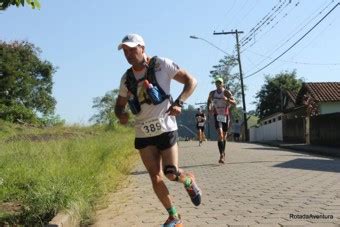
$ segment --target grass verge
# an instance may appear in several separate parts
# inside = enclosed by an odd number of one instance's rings
[[[0,129],[0,224],[46,225],[59,211],[68,211],[79,214],[82,220],[89,220],[95,203],[109,192],[114,191],[123,177],[130,172],[137,155],[132,146],[133,142],[133,129],[120,127],[113,130],[95,127],[77,127],[41,129],[27,129],[15,126],[3,125]]]

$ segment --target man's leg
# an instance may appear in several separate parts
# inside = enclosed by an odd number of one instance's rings
[[[202,137],[204,141],[208,141],[207,140],[205,133],[205,130],[203,128],[202,133]]]
[[[218,141],[218,145],[220,156],[219,163],[224,163],[223,158],[224,146],[225,148],[224,143],[224,135],[223,131],[221,127],[219,127],[218,129],[217,127]]]
[[[227,117],[227,121],[226,123],[222,123],[222,132],[223,146],[222,157],[223,155],[222,159],[222,163],[224,163],[225,159],[225,155],[226,143],[228,135],[229,123],[229,117]]]
[[[197,125],[197,136],[198,144],[200,147],[201,143],[201,131],[199,127]]]
[[[140,152],[141,157],[144,164],[149,173],[152,182],[153,188],[157,196],[167,211],[169,215],[168,219],[165,222],[163,226],[182,226],[182,222],[176,210],[175,206],[173,206],[169,192],[163,180],[161,171],[162,161],[161,155],[158,148],[155,146],[148,146],[148,147],[141,149]]]
[[[222,159],[224,164],[225,160],[225,154],[226,144],[228,133],[227,131],[223,131],[223,139],[224,137],[223,144],[223,155],[222,153],[223,157]]]
[[[202,141],[202,131],[200,127],[198,129],[199,141],[199,145],[201,145]]]
[[[177,143],[172,146],[161,151],[162,161],[164,170],[163,171],[165,175],[169,180],[173,181],[177,181],[183,183],[192,201],[196,206],[200,205],[201,201],[201,192],[199,188],[197,187],[194,176],[192,174],[188,174],[178,167],[178,147]]]
[[[214,115],[215,125],[216,131],[218,136],[218,140],[217,142],[220,155],[219,163],[223,163],[222,157],[223,151],[223,136],[222,123],[218,121],[217,120],[217,115]]]
[[[161,156],[156,146],[147,146],[146,148],[140,149],[140,155],[143,162],[148,172],[151,179],[152,185],[155,193],[165,208],[168,209],[172,207],[172,203],[170,195],[168,190],[164,182],[162,177],[161,162]]]

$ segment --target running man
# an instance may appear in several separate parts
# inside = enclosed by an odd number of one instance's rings
[[[218,77],[215,81],[216,89],[210,92],[209,94],[207,103],[209,112],[214,115],[215,122],[215,126],[218,136],[218,147],[220,155],[219,162],[223,164],[225,161],[225,152],[227,132],[229,127],[229,107],[236,104],[236,102],[230,91],[224,88],[224,83],[222,78]]]
[[[197,111],[199,111],[195,114],[196,124],[197,131],[197,135],[199,142],[199,146],[201,145],[203,141],[203,137],[205,126],[206,117],[204,113],[205,112],[202,112],[201,108],[198,108]]]
[[[118,96],[115,107],[115,113],[121,124],[127,124],[129,119],[129,113],[125,110],[128,103],[130,109],[135,115],[135,147],[139,152],[141,158],[150,177],[154,191],[160,201],[169,214],[169,218],[165,221],[164,226],[182,226],[182,222],[176,208],[173,203],[168,189],[163,180],[164,175],[171,181],[181,182],[189,195],[193,204],[197,207],[201,202],[201,191],[197,185],[193,174],[186,173],[178,167],[178,146],[177,142],[178,136],[176,118],[181,112],[184,102],[192,94],[196,87],[197,83],[196,79],[170,59],[158,57],[151,57],[146,54],[144,40],[140,35],[134,34],[127,34],[119,45],[118,50],[123,49],[125,57],[128,62],[131,66],[122,77]],[[182,91],[178,97],[172,102],[169,94],[170,90],[170,86],[172,79],[184,85]],[[157,87],[158,91],[152,95],[149,94],[145,85],[150,89],[150,81],[153,88]],[[157,100],[154,100],[156,95]]]

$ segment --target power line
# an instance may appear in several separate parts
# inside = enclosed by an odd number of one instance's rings
[[[297,6],[299,6],[300,2],[297,2],[289,12],[285,13],[282,17],[277,20],[275,24],[274,24],[263,34],[259,37],[257,37],[257,39],[247,47],[242,49],[241,53],[247,49],[253,46],[263,37],[272,30],[285,18],[295,9],[296,9]],[[247,44],[253,39],[248,40],[248,41],[243,43],[242,47],[246,46],[246,44]],[[274,20],[277,16],[276,16],[272,19]],[[254,40],[255,38],[255,33],[254,35]]]
[[[252,40],[256,38],[254,37],[260,32],[261,32],[274,21],[277,16],[292,2],[290,0],[286,5],[282,5],[286,2],[284,0],[280,6],[276,8],[275,12],[271,15],[264,21],[263,22],[260,27],[257,28],[253,33],[249,34],[249,37],[241,43],[241,46],[244,46]]]
[[[301,31],[317,17],[320,15],[322,15],[323,12],[326,11],[329,6],[333,3],[334,3],[334,0],[333,0],[316,15],[312,18],[310,20],[310,17],[306,19],[308,20],[307,23],[303,25],[300,29],[299,28],[303,23],[300,23],[300,25],[296,27],[298,28],[299,30],[295,32],[290,34],[289,37],[289,38],[279,45],[273,50],[271,52],[269,55],[270,58],[276,51],[277,51],[291,40]],[[256,66],[252,68],[255,68],[261,64],[261,63],[266,60],[264,59],[262,60],[256,64]],[[241,53],[246,50],[253,45],[252,45],[241,51]],[[313,12],[312,16],[314,14]]]
[[[236,20],[235,19],[234,24],[237,24],[240,20],[244,19],[244,16],[240,15],[242,14],[237,11],[234,11],[237,13],[237,17],[238,18],[234,17]],[[245,7],[247,4],[249,0],[246,0],[240,8],[241,8],[241,10],[242,12],[244,8],[245,10]]]
[[[191,35],[190,38],[193,39],[199,39],[204,41],[212,46],[222,52],[228,56],[234,56],[230,54],[225,51],[211,42],[203,38],[195,36],[196,35]]]
[[[329,66],[335,66],[340,65],[340,62],[330,63],[316,63],[306,62],[292,61],[284,60],[280,60],[278,61],[284,62],[297,64],[308,65],[312,65]],[[248,52],[252,53],[259,56],[269,59],[271,59],[271,57],[269,56],[264,55],[253,51],[249,51],[248,49]]]
[[[307,43],[303,46],[299,47],[299,49],[295,50],[294,54],[291,57],[291,59],[293,59],[299,55],[299,54],[303,52],[303,50],[307,48],[314,42],[319,39],[320,35],[321,36],[327,35],[326,31],[331,27],[333,23],[337,18],[334,18],[328,25],[319,31],[318,32],[315,36],[308,41],[310,43]],[[314,65],[330,65],[330,66],[334,65],[338,65],[338,63],[315,63]],[[312,63],[305,63],[308,65],[312,65],[314,64]]]
[[[260,27],[261,27],[261,26],[263,22],[264,21],[268,18],[266,17],[270,17],[271,12],[272,11],[281,3],[277,3],[271,10],[271,11],[267,13],[249,32],[249,34],[248,34],[243,38],[242,38],[240,42],[241,44],[250,37],[252,36],[252,32],[253,34],[257,28]]]
[[[267,26],[271,23],[273,22],[273,21],[276,17],[278,15],[291,3],[291,0],[289,0],[287,4],[286,5],[284,4],[288,1],[286,0],[282,1],[281,3],[281,1],[271,9],[271,12],[270,12],[258,22],[256,26],[251,29],[249,33],[245,38],[241,40],[240,44],[241,44],[242,47],[252,40],[258,32],[262,31],[262,27]]]
[[[234,0],[230,9],[229,8],[229,12],[228,10],[226,14],[229,15],[231,11],[232,11],[234,6],[236,2],[236,0]]]
[[[245,79],[250,77],[256,74],[266,68],[277,60],[285,54],[290,50],[304,38],[316,27],[331,13],[334,9],[340,5],[340,2],[339,2],[323,17],[309,30],[299,39],[291,46],[285,51],[273,60],[260,69],[243,78]]]
[[[240,17],[242,18],[235,22],[237,23],[234,24],[238,25],[235,27],[241,27],[240,25],[244,23],[245,20],[251,13],[252,12],[256,9],[257,2],[255,1],[251,1],[255,4],[251,5],[250,4],[250,9],[242,16]]]

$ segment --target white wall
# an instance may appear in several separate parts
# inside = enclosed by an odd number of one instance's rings
[[[275,140],[279,141],[283,141],[282,126],[282,120],[278,120],[277,116],[276,118],[276,121],[263,125],[257,128],[250,128],[250,142],[262,141]]]
[[[326,114],[340,112],[340,103],[338,102],[329,102],[327,103],[320,103],[320,114]]]

